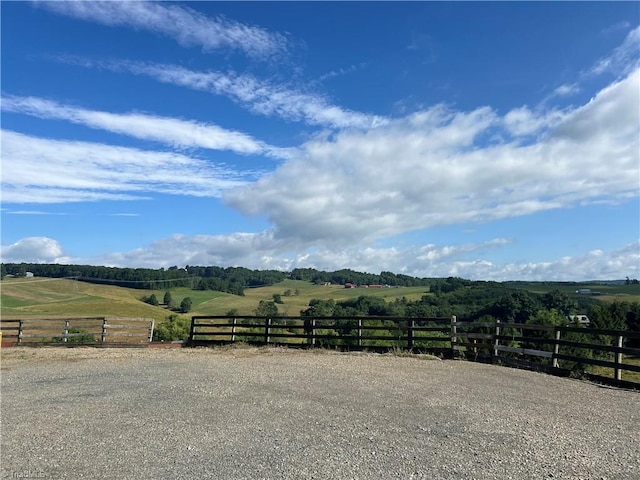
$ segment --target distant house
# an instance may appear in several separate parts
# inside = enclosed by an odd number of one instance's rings
[[[590,321],[587,315],[579,314],[575,314],[577,315],[570,315],[567,317],[570,323],[572,324],[576,324],[588,326],[590,323]]]
[[[26,278],[33,278],[34,276],[35,275],[31,272],[26,272],[25,275]]]
[[[384,288],[383,285],[375,284],[371,284],[367,286],[370,288]]]
[[[351,283],[345,283],[344,286],[344,288],[355,288],[355,286]]]
[[[585,288],[580,289],[576,290],[576,294],[587,295],[591,295],[592,293],[591,289]]]

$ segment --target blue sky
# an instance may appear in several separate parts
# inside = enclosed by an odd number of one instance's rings
[[[348,268],[375,273],[385,270],[419,276],[449,276],[493,280],[570,280],[640,277],[640,5],[636,2],[473,2],[283,2],[2,2],[2,261],[70,263],[157,268],[190,265],[243,266],[256,269],[309,267],[327,270]]]

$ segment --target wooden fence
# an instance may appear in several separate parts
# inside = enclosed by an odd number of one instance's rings
[[[353,349],[386,349],[393,347],[413,350],[419,348],[445,352],[450,350],[450,335],[451,321],[450,317],[424,318],[388,317],[318,317],[314,318],[302,317],[262,317],[193,316],[189,340],[189,345],[205,345],[240,341],[252,343],[334,347]]]
[[[435,353],[447,357],[457,357],[549,372],[562,375],[579,374],[599,381],[635,388],[640,388],[640,357],[640,332],[604,330],[575,326],[534,325],[515,323],[458,321],[455,317],[416,318],[371,316],[365,317],[315,317],[193,316],[188,344],[194,346],[242,342],[262,344],[278,344],[303,347],[319,346],[349,350],[387,350],[396,348],[410,351]],[[589,372],[593,366],[611,372],[611,376]],[[623,372],[635,372],[630,379],[623,378]]]
[[[454,321],[452,333],[452,350],[462,349],[465,357],[474,360],[483,360],[517,367],[534,369],[559,374],[579,374],[594,380],[634,388],[640,388],[640,341],[640,332],[597,329],[580,326],[559,326],[493,322],[484,323]],[[635,372],[628,379],[623,378],[623,372]],[[593,373],[594,367],[599,367],[599,373]],[[602,371],[611,373],[611,376],[603,375]]]
[[[147,344],[153,339],[154,319],[111,317],[81,317],[83,318],[41,319],[3,319],[0,323],[0,328],[2,332],[2,344],[9,345],[36,346],[41,345],[64,345],[71,346],[80,344],[87,345],[102,345],[106,346]]]

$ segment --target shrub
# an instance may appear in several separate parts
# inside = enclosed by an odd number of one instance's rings
[[[183,313],[188,313],[192,308],[192,301],[190,297],[185,297],[182,301],[180,305],[180,311]]]
[[[186,318],[176,315],[170,315],[164,322],[158,325],[154,331],[153,336],[153,341],[166,341],[187,340],[189,336],[190,326],[190,320]]]
[[[155,294],[151,294],[150,296],[145,296],[140,299],[145,303],[155,306],[159,306],[159,302]]]

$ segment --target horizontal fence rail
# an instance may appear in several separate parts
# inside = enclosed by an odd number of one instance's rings
[[[52,345],[102,344],[106,345],[135,344],[148,343],[152,340],[155,320],[142,318],[106,317],[80,317],[82,318],[42,319],[3,319],[0,323],[3,344],[11,344],[27,346]]]
[[[595,329],[575,326],[534,325],[517,323],[458,321],[456,317],[389,317],[379,316],[311,317],[201,316],[193,316],[188,344],[194,346],[241,342],[261,344],[275,344],[304,347],[332,347],[349,350],[386,350],[396,348],[435,353],[450,357],[457,357],[549,372],[564,375],[579,374],[595,380],[633,388],[640,388],[640,357],[640,332]]]
[[[400,348],[412,350],[419,349],[439,351],[451,351],[450,340],[451,317],[418,318],[365,316],[367,317],[314,317],[194,316],[192,319],[189,343],[193,345],[201,345],[241,341],[245,342],[269,344],[271,343],[302,346],[319,346],[349,348],[356,349]]]

